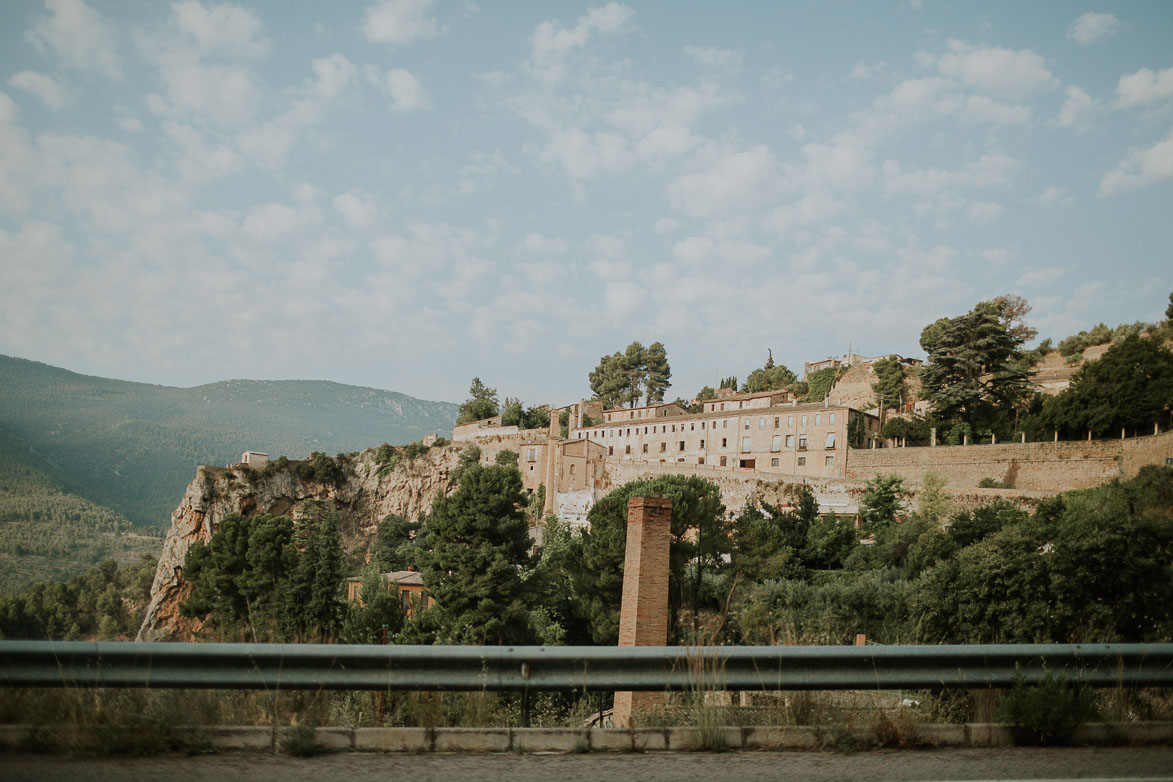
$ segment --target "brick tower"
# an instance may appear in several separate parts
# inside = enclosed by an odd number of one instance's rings
[[[628,519],[619,638],[619,646],[662,646],[667,645],[670,524],[672,503],[668,498],[634,497],[628,501]],[[612,723],[617,727],[631,727],[633,716],[653,710],[663,703],[664,694],[659,692],[627,692],[616,692]]]

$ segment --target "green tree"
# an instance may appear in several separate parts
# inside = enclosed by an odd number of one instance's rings
[[[638,496],[669,498],[673,502],[670,534],[669,589],[670,628],[675,629],[679,609],[687,600],[695,602],[704,573],[716,571],[731,549],[719,487],[701,478],[670,475],[654,479],[630,482],[609,493],[595,504],[588,515],[590,528],[583,533],[580,560],[573,569],[576,598],[596,643],[611,644],[616,643],[621,602],[628,499]],[[694,561],[699,565],[691,571],[693,578],[685,578],[686,565]]]
[[[635,341],[628,346],[623,357],[623,364],[625,384],[620,401],[625,403],[630,407],[635,407],[638,403],[641,396],[641,392],[648,380],[647,352],[641,342]]]
[[[826,398],[838,377],[839,369],[834,366],[808,373],[806,379],[807,389],[804,399],[809,402],[819,402]]]
[[[1029,377],[1021,349],[1022,339],[1009,332],[1002,320],[1000,307],[993,302],[980,302],[967,314],[953,318],[942,318],[922,330],[920,344],[928,355],[928,362],[922,371],[922,395],[930,401],[937,415],[945,420],[962,420],[976,431],[989,427],[1009,414],[1029,396]]]
[[[349,604],[346,608],[340,632],[340,639],[343,643],[356,644],[382,644],[394,637],[403,627],[404,615],[396,589],[385,582],[378,567],[370,566],[361,573],[362,592],[360,600]]]
[[[790,543],[789,531],[783,522],[785,516],[774,509],[750,500],[732,524],[733,546],[731,561],[733,567],[751,581],[759,581],[765,578],[778,577],[788,571],[793,571],[798,559],[798,551]]]
[[[645,382],[646,390],[646,401],[648,405],[663,402],[666,390],[670,387],[671,372],[664,345],[658,341],[648,346],[644,359],[647,374]]]
[[[1044,401],[1040,420],[1042,427],[1070,433],[1090,431],[1099,436],[1117,434],[1122,428],[1136,430],[1145,429],[1166,420],[1173,405],[1173,354],[1155,340],[1131,335],[1116,342],[1097,360],[1087,362],[1076,374],[1070,387],[1058,396]]]
[[[475,461],[461,468],[457,490],[451,494],[437,498],[424,526],[431,551],[422,576],[437,606],[421,614],[434,614],[432,619],[438,627],[437,640],[446,643],[506,644],[528,641],[526,598],[520,570],[528,562],[530,542],[520,474],[516,468],[497,465],[483,466]]]
[[[900,407],[905,395],[905,367],[894,355],[875,361],[872,366],[877,378],[871,387],[876,396],[878,404],[883,404],[884,408]]]
[[[905,494],[902,479],[896,475],[877,475],[867,482],[859,506],[859,516],[861,521],[872,529],[880,529],[894,524],[901,510],[902,501]]]
[[[486,387],[479,377],[474,377],[469,387],[469,399],[460,405],[457,424],[462,424],[494,417],[498,414],[498,401],[496,389]]]
[[[620,406],[624,400],[628,385],[627,367],[625,355],[617,352],[608,356],[603,356],[595,370],[590,373],[589,378],[590,387],[594,393],[594,398],[602,402],[604,408],[614,408]]]
[[[802,554],[809,567],[823,569],[841,569],[857,543],[857,535],[850,519],[833,513],[809,526],[806,544]]]
[[[747,378],[741,389],[741,393],[755,393],[773,390],[783,390],[791,386],[797,379],[794,373],[784,365],[775,365],[772,358],[772,351],[770,351],[766,364],[763,368],[753,370]]]
[[[1173,320],[1173,292],[1171,292],[1169,296],[1169,304],[1165,311],[1165,316],[1167,320]]]
[[[332,501],[313,501],[307,504],[308,515],[299,522],[294,540],[301,553],[290,575],[288,585],[285,589],[287,634],[294,638],[327,642],[335,639],[343,616],[344,606],[341,592],[344,575],[345,561],[338,517]]]
[[[415,557],[416,537],[421,525],[409,521],[403,516],[396,514],[388,514],[378,524],[370,563],[380,573],[406,569],[417,564]]]

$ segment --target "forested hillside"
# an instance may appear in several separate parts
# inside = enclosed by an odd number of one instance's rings
[[[138,534],[123,514],[61,490],[45,468],[16,435],[0,426],[0,593],[16,592],[38,581],[64,581],[107,559],[124,564],[139,560],[142,554],[157,555],[162,543],[162,537]]]
[[[160,533],[167,525],[170,513],[197,465],[234,463],[245,448],[302,459],[314,450],[331,453],[357,450],[379,442],[406,443],[429,433],[449,434],[456,416],[456,404],[419,400],[399,393],[322,381],[267,381],[233,380],[188,389],[96,378],[22,359],[0,355],[0,424],[21,440],[62,489],[118,511],[137,527]]]

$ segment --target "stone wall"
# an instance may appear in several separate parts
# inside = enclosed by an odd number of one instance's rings
[[[919,483],[928,472],[939,474],[951,488],[975,488],[984,477],[1008,482],[1011,488],[1046,491],[1057,491],[1095,487],[1118,477],[1130,478],[1145,464],[1163,464],[1166,456],[1173,456],[1173,433],[1121,440],[1027,443],[1009,443],[993,445],[949,446],[849,451],[846,477],[850,480],[867,480],[878,474],[898,474],[907,482]]]

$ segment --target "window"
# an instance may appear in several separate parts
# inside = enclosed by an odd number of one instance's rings
[[[725,405],[726,404],[722,403],[720,405],[720,410],[725,410]]]
[[[614,446],[608,446],[608,456],[613,456],[614,454]]]
[[[647,443],[644,443],[642,447],[642,453],[647,454],[649,449]]]
[[[695,422],[691,423],[690,424],[690,431],[694,431],[695,429]]]
[[[400,591],[400,596],[402,609],[406,612],[411,609],[411,594],[406,590]]]
[[[766,418],[763,417],[759,418],[759,429],[764,429],[765,427],[765,419]]]
[[[666,442],[661,442],[660,445],[660,452],[662,453],[666,452]]]
[[[699,445],[700,449],[704,450],[705,446],[705,440],[701,438]]]
[[[835,413],[829,413],[829,424],[834,426],[835,422]]]
[[[791,415],[787,417],[787,427],[789,428],[793,428],[794,424],[794,417],[795,416]]]
[[[807,426],[808,416],[804,414],[804,415],[801,416],[801,427],[804,428]]]
[[[829,432],[831,433],[827,433],[826,438],[825,447],[828,449],[835,449],[835,440],[836,436],[834,432]]]
[[[816,414],[815,419],[815,424],[817,425],[821,425],[822,421],[821,422],[822,417],[821,414]]]
[[[771,452],[778,452],[781,450],[781,446],[782,440],[781,435],[776,435],[772,437],[771,446]]]
[[[631,446],[626,444],[625,449],[625,455],[630,455],[631,453]]]
[[[807,450],[807,435],[800,435],[798,441],[798,450],[803,451]]]
[[[748,418],[744,420],[744,429],[748,430],[750,427],[750,421]]]
[[[722,421],[722,428],[727,428],[728,420],[728,419]]]
[[[532,472],[534,471],[534,466],[532,465],[529,466],[529,471]]]
[[[648,434],[648,427],[645,426],[644,428],[644,432],[643,432],[645,435]]]
[[[804,457],[798,457],[797,462],[797,466],[802,467],[806,465],[806,458]]]
[[[575,473],[575,464],[571,463],[569,473],[570,471],[570,475],[574,475]]]
[[[674,423],[672,426],[672,432],[676,432],[676,426]]]
[[[787,434],[785,440],[785,447],[788,449],[792,449],[794,445],[794,434]]]
[[[825,456],[825,466],[829,467],[834,466],[835,460],[835,456]]]
[[[685,441],[679,441],[678,445],[680,446],[678,448],[679,452],[683,452],[685,449]]]
[[[697,464],[700,465],[704,465],[705,463],[705,459],[702,455],[701,457],[698,457]]]
[[[780,422],[781,420],[779,416],[775,416],[777,417],[774,417],[774,427],[775,429],[780,428]]]
[[[780,462],[779,458],[772,458],[771,461],[771,466],[774,467],[778,467]]]
[[[722,438],[721,441],[721,447],[726,449],[727,445],[727,438]]]
[[[702,421],[702,429],[703,431],[706,427],[706,422]]]
[[[742,452],[746,453],[750,452],[751,448],[751,438],[747,436],[742,438]]]
[[[532,447],[527,449],[527,461],[536,461],[537,457],[537,449]]]
[[[727,466],[727,457],[725,456],[721,456],[720,459],[719,466],[723,467]]]

